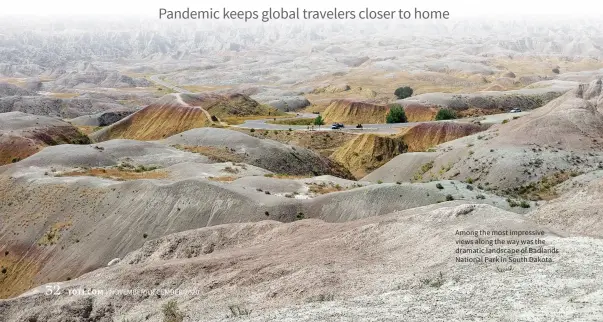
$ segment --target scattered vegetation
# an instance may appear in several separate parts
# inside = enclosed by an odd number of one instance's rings
[[[229,182],[233,181],[237,179],[237,177],[231,176],[221,176],[219,177],[208,177],[209,180],[220,182]]]
[[[162,171],[152,171],[157,169],[157,167],[137,166],[139,167],[127,166],[121,164],[114,168],[100,168],[84,169],[66,172],[56,175],[60,177],[73,176],[90,176],[121,181],[143,179],[160,179],[167,178],[167,173]]]
[[[510,207],[515,208],[513,207],[518,207],[518,206],[522,208],[530,208],[530,203],[525,200],[518,201],[510,198],[507,198],[506,200]]]
[[[225,147],[201,146],[190,146],[174,145],[173,147],[177,149],[200,154],[207,156],[211,160],[217,162],[243,162],[244,160],[243,156],[236,153],[236,150]]]
[[[322,302],[333,301],[334,299],[334,294],[319,294],[319,295],[308,297],[306,300],[306,302]]]
[[[446,201],[453,201],[454,199],[454,198],[451,194],[447,194],[449,195],[446,195]]]
[[[423,175],[429,171],[433,168],[434,161],[430,161],[422,165],[420,169],[418,171],[413,177],[413,181],[419,181],[423,179]]]
[[[432,287],[437,288],[441,287],[445,282],[444,274],[442,272],[438,272],[440,273],[434,278],[424,278],[419,281],[424,285]]]
[[[386,123],[404,123],[408,122],[408,121],[407,117],[403,108],[400,104],[390,104],[389,107],[389,111],[387,115],[386,116]]]
[[[436,186],[436,188],[441,190],[444,189],[444,188],[441,183],[437,183]]]
[[[231,305],[230,304],[229,309],[231,313],[231,317],[235,317],[248,316],[251,314],[252,310],[248,309],[238,305]]]
[[[560,171],[542,178],[537,182],[532,182],[528,184],[510,189],[503,190],[504,193],[510,196],[534,201],[543,200],[550,200],[558,197],[555,187],[569,179],[580,174],[579,172],[573,171]]]
[[[170,300],[170,301],[163,305],[162,310],[163,316],[164,314],[163,322],[181,322],[183,321],[185,316],[180,311],[175,300]]]
[[[290,180],[296,179],[300,179],[313,177],[310,175],[293,175],[282,173],[267,173],[269,174],[264,174],[264,177],[276,178],[279,179],[292,179]]]
[[[296,215],[296,219],[299,220],[305,219],[305,215],[301,212],[300,212]]]
[[[456,112],[450,109],[440,109],[437,113],[435,117],[436,122],[437,121],[442,120],[447,120],[456,119],[457,117]]]
[[[47,246],[56,244],[60,240],[61,236],[61,232],[67,229],[71,226],[71,222],[60,222],[51,226],[47,232],[38,240],[38,246]]]
[[[399,99],[404,99],[412,96],[413,92],[413,90],[411,87],[407,86],[397,88],[394,92],[395,96]]]
[[[344,190],[345,189],[338,184],[335,184],[331,182],[327,183],[326,182],[322,182],[320,183],[310,183],[309,186],[309,190],[311,193],[320,194],[325,194]]]

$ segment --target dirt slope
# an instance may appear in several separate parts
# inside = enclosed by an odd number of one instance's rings
[[[369,123],[369,124],[380,123],[385,123],[385,119],[389,109],[387,106],[372,103],[350,100],[335,100],[328,106],[322,115],[326,123],[337,122],[348,124]]]
[[[11,163],[25,158],[37,152],[46,146],[61,144],[85,144],[90,143],[89,138],[72,125],[60,120],[48,117],[32,115],[20,112],[11,112],[7,113],[0,113],[0,165]]]
[[[315,218],[340,222],[441,202],[451,193],[455,199],[473,200],[478,192],[454,188],[450,185],[441,190],[431,183],[422,185],[398,184],[369,185],[365,183],[354,184],[349,181],[333,177],[304,178],[292,184],[290,180],[280,179],[272,172],[241,162],[216,162],[198,153],[187,152],[158,143],[128,140],[112,140],[92,145],[64,145],[49,147],[26,159],[0,168],[0,227],[1,253],[7,252],[11,256],[0,257],[0,265],[15,273],[0,280],[0,297],[10,296],[42,283],[73,278],[103,265],[115,257],[120,257],[140,246],[148,238],[157,238],[173,232],[227,223],[252,222],[268,219],[288,222],[304,218]],[[292,196],[296,191],[307,196],[312,188],[318,196],[298,199]],[[494,198],[487,198],[483,202],[493,204]],[[247,145],[250,156],[254,154],[253,148]],[[245,184],[245,180],[257,182],[253,185]],[[259,181],[252,176],[262,176]]]
[[[399,137],[395,137],[373,134],[361,134],[338,149],[331,155],[332,159],[338,162],[348,169],[356,178],[360,178],[371,172],[396,156],[407,151],[407,147],[403,140]]]
[[[349,141],[331,155],[331,158],[338,162],[350,170],[356,178],[361,178],[382,166],[386,163],[402,153],[411,152],[423,152],[439,144],[472,134],[478,132],[483,131],[486,127],[470,123],[444,122],[434,122],[430,123],[422,123],[406,129],[398,135],[394,135],[362,134],[354,139]]]
[[[402,138],[404,142],[408,147],[408,152],[423,152],[437,145],[463,137],[485,130],[486,127],[471,123],[448,122],[444,121],[440,122],[426,123],[419,124],[410,128],[403,132]]]
[[[52,322],[91,319],[97,321],[130,320],[163,321],[162,307],[170,301],[175,301],[177,310],[193,321],[219,321],[238,317],[253,321],[279,320],[288,321],[364,320],[369,321],[434,320],[463,321],[488,317],[497,320],[561,321],[574,320],[593,321],[603,313],[599,299],[603,283],[593,272],[598,270],[602,256],[603,244],[600,240],[585,238],[559,238],[524,217],[487,206],[445,203],[346,223],[330,224],[317,220],[306,220],[285,224],[272,221],[223,225],[178,233],[146,242],[116,264],[59,284],[60,290],[92,289],[103,291],[114,289],[178,289],[181,295],[166,294],[162,296],[105,294],[72,296],[67,295],[45,296],[45,287],[32,290],[22,297],[0,302],[0,310],[5,322],[35,320]],[[480,264],[455,262],[455,230],[543,230],[547,247],[556,247],[560,253],[550,255],[556,260],[551,263]],[[504,297],[505,301],[482,300]]]
[[[207,126],[213,123],[211,117],[203,107],[190,105],[182,100],[179,94],[174,94],[165,96],[156,102],[129,116],[99,131],[92,134],[91,137],[94,141],[99,142],[118,138],[144,140],[152,140],[159,139],[194,128]],[[212,103],[215,101],[210,98]]]
[[[91,135],[92,139],[98,142],[118,138],[142,140],[155,140],[160,139],[195,128],[204,127],[219,123],[220,117],[231,116],[261,115],[262,110],[257,102],[244,95],[238,94],[221,95],[212,93],[205,93],[201,94],[172,94],[164,96],[156,102],[129,116]]]

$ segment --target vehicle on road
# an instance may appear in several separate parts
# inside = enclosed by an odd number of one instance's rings
[[[346,127],[341,123],[333,123],[331,127],[331,129],[338,129]]]
[[[511,110],[510,113],[517,113],[521,112],[521,109],[517,108],[515,108]]]

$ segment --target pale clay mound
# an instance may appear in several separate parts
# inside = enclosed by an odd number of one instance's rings
[[[243,163],[213,163],[205,157],[195,153],[186,152],[157,143],[126,140],[113,140],[102,143],[82,146],[64,145],[47,148],[28,158],[10,166],[0,167],[0,192],[3,196],[0,206],[0,218],[5,223],[0,229],[0,235],[17,264],[8,268],[22,270],[25,275],[15,276],[16,280],[5,280],[4,291],[11,294],[45,282],[61,280],[87,272],[138,247],[148,238],[157,238],[169,233],[226,223],[251,222],[269,219],[287,222],[303,218],[318,218],[331,222],[343,222],[441,202],[450,194],[454,199],[490,204],[507,209],[506,203],[496,197],[459,183],[447,183],[441,191],[434,183],[368,185],[332,177],[320,177],[291,180],[263,177],[271,172]],[[160,168],[142,172],[139,180],[122,181],[86,176],[75,176],[69,172],[82,172],[92,168],[114,169],[129,163],[133,169],[143,166]],[[311,194],[307,192],[312,188],[324,184],[328,189],[340,185],[341,191],[321,195],[321,191]],[[231,183],[211,180],[213,176],[242,178]],[[296,192],[308,195],[311,199],[288,198],[283,194]],[[254,179],[255,185],[243,184],[251,176],[260,176]],[[483,194],[487,197],[479,200],[477,194]]]
[[[17,298],[0,301],[1,321],[107,321],[134,320],[163,321],[161,306],[171,300],[175,300],[180,311],[186,315],[185,321],[223,321],[233,317],[233,311],[251,310],[250,314],[241,317],[253,321],[358,321],[431,321],[435,320],[458,321],[476,320],[515,321],[597,321],[603,313],[601,298],[603,283],[596,273],[601,267],[603,244],[600,240],[581,237],[562,238],[548,232],[544,238],[548,247],[555,246],[560,253],[551,255],[553,263],[480,264],[455,262],[455,230],[538,230],[542,228],[524,217],[485,205],[458,204],[454,202],[412,209],[392,214],[339,224],[330,224],[317,220],[304,220],[287,224],[272,221],[225,225],[188,231],[149,241],[111,266],[94,271],[74,280],[59,283],[60,290],[160,289],[198,290],[200,294],[152,296],[136,295],[44,295],[45,287],[36,288]]]
[[[598,177],[582,187],[572,189],[568,191],[560,197],[547,203],[529,214],[530,218],[538,223],[566,231],[573,234],[591,236],[599,238],[603,238],[603,181],[599,172]]]
[[[507,124],[493,126],[486,131],[442,144],[429,154],[420,154],[426,163],[419,165],[417,158],[418,154],[401,154],[363,179],[373,181],[380,180],[387,182],[398,180],[410,182],[418,172],[424,178],[465,180],[469,178],[477,184],[494,189],[504,190],[540,180],[544,177],[562,171],[586,172],[596,170],[601,164],[601,150],[603,142],[603,115],[601,109],[603,98],[601,91],[601,79],[581,86],[525,116],[509,120]],[[425,173],[421,173],[424,164],[433,161],[432,167]]]

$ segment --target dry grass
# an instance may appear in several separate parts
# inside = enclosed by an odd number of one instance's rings
[[[121,181],[135,180],[142,179],[163,179],[168,177],[167,173],[163,171],[159,171],[155,170],[151,171],[142,171],[138,172],[132,168],[132,170],[116,168],[94,168],[90,169],[79,170],[62,173],[58,176],[64,177],[77,176],[90,176]]]
[[[100,128],[101,127],[91,126],[76,126],[77,129],[82,133],[86,135],[88,135],[99,130]]]
[[[175,148],[186,151],[201,154],[208,157],[211,160],[217,162],[231,162],[236,163],[245,161],[243,157],[232,150],[226,147],[200,146],[190,146],[174,145]]]
[[[307,176],[302,175],[298,175],[280,174],[266,174],[263,176],[268,177],[280,179],[292,179],[290,180],[300,179],[311,178],[311,176],[305,175]]]
[[[38,246],[47,246],[56,244],[60,240],[62,231],[68,229],[73,224],[70,222],[60,222],[54,224],[38,241]]]
[[[0,299],[4,299],[18,295],[34,287],[38,282],[33,280],[40,270],[40,264],[32,260],[35,256],[35,250],[29,252],[29,256],[23,256],[15,254],[16,253],[13,248],[8,255],[0,254],[0,268],[2,271],[7,270],[4,273],[0,272]]]
[[[78,93],[50,93],[49,96],[51,97],[65,99],[77,97],[81,94]]]
[[[208,179],[213,181],[224,182],[231,182],[239,178],[232,176],[221,176],[219,177],[209,177]]]
[[[229,116],[223,117],[222,116],[221,121],[226,123],[230,125],[238,125],[242,124],[246,121],[248,120],[252,120],[271,119],[269,118],[277,119],[282,118],[291,117],[291,115],[285,114],[278,114],[276,115],[259,115],[237,116]]]
[[[329,183],[312,183],[310,184],[309,185],[309,190],[311,193],[320,194],[324,194],[341,191],[346,190],[346,189],[337,184]]]
[[[312,125],[315,119],[311,118],[297,118],[295,119],[287,119],[272,121],[271,121],[266,122],[272,124],[287,125]]]

